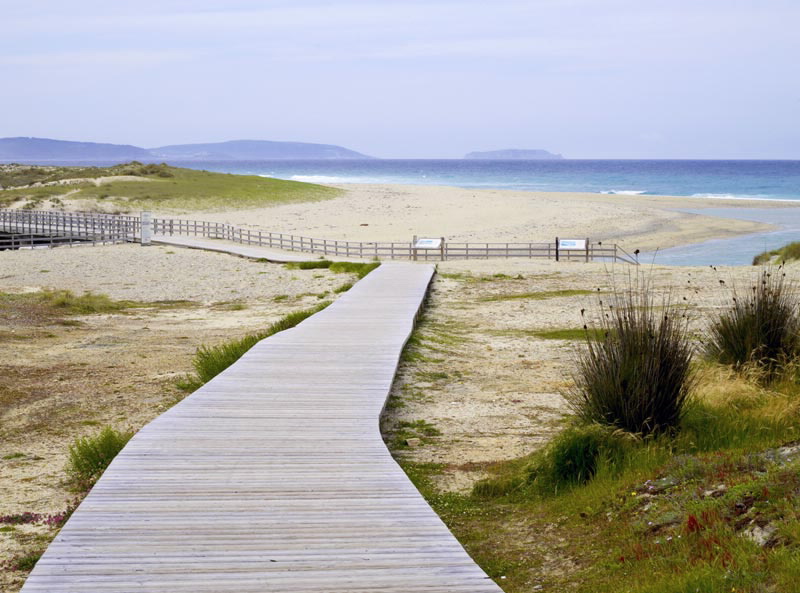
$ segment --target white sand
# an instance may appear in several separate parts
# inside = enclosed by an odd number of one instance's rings
[[[765,224],[678,212],[677,209],[768,207],[796,208],[800,206],[779,202],[648,196],[625,196],[577,193],[476,190],[451,187],[359,184],[338,186],[346,191],[341,197],[321,202],[290,204],[267,208],[220,212],[183,214],[182,218],[208,220],[318,238],[358,241],[409,241],[414,236],[445,236],[449,241],[490,242],[549,242],[556,237],[585,238],[618,243],[630,251],[634,249],[649,250],[770,229]]]

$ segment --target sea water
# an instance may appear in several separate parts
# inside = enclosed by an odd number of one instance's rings
[[[552,160],[530,161],[450,160],[376,160],[259,161],[196,161],[183,166],[222,172],[262,175],[285,179],[326,184],[351,183],[446,185],[468,188],[600,193],[630,195],[665,195],[728,198],[800,200],[800,161],[714,161],[674,160]]]

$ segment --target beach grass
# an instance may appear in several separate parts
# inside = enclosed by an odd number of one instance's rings
[[[125,176],[119,180],[109,180],[99,185],[83,180],[72,184],[14,189],[0,191],[0,205],[8,205],[14,201],[25,200],[34,205],[45,199],[61,196],[74,200],[85,200],[96,203],[98,208],[123,212],[137,210],[178,211],[192,211],[255,208],[289,203],[325,200],[339,195],[340,190],[319,185],[247,175],[227,174],[161,165],[145,165],[136,162],[107,168],[77,169],[59,168],[60,173],[49,176],[63,175],[62,179],[77,179],[81,173],[91,178]],[[49,179],[44,172],[41,177]]]

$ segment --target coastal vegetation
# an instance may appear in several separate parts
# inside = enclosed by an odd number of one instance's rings
[[[303,270],[316,269],[328,269],[332,272],[341,274],[342,273],[355,274],[358,279],[362,279],[368,274],[379,266],[381,262],[370,262],[366,263],[354,262],[333,262],[329,260],[313,260],[302,262],[292,262],[284,264],[287,269],[299,269]],[[338,289],[337,292],[343,292]]]
[[[786,279],[786,274],[782,266],[775,268],[764,268],[753,278],[745,290],[734,289],[731,305],[715,315],[709,326],[705,352],[711,358],[741,371],[748,369],[763,383],[769,384],[788,372],[796,370],[796,363],[800,357],[800,303],[794,283]]]
[[[254,175],[236,175],[175,167],[164,164],[145,164],[134,161],[130,163],[108,167],[49,167],[10,165],[0,165],[0,187],[0,207],[19,205],[28,208],[39,208],[46,205],[59,207],[68,202],[80,202],[82,209],[122,212],[141,210],[195,211],[263,207],[293,202],[329,199],[339,194],[339,190],[314,184],[268,178]]]
[[[800,574],[800,448],[797,444],[800,415],[800,383],[795,372],[798,353],[788,349],[777,355],[767,346],[771,333],[754,337],[756,353],[773,352],[765,358],[783,361],[769,383],[752,366],[765,363],[751,354],[744,365],[714,357],[689,328],[701,333],[727,315],[737,319],[736,302],[746,311],[763,309],[760,319],[779,318],[792,331],[796,288],[776,270],[763,270],[747,291],[756,294],[757,303],[738,298],[727,308],[706,319],[687,319],[690,310],[681,303],[655,303],[646,286],[600,298],[605,302],[580,333],[584,348],[576,356],[575,386],[571,390],[577,413],[564,419],[560,432],[536,452],[514,459],[469,464],[486,476],[466,491],[444,488],[455,467],[409,455],[407,423],[387,433],[387,441],[408,475],[481,567],[507,592],[570,590],[580,592],[677,593],[730,591],[755,593],[793,591]],[[403,357],[406,367],[421,369],[439,352],[423,337],[431,332],[427,313]],[[424,385],[406,384],[403,396],[392,402],[397,410],[429,398]],[[627,426],[618,420],[630,411],[621,408],[620,395],[627,395],[639,421]],[[526,330],[508,336],[513,339],[548,339],[547,331]],[[598,389],[600,405],[608,397],[613,405],[584,406],[588,389]],[[413,436],[416,447],[436,447],[438,437]],[[554,329],[555,339],[576,339],[576,331]],[[652,401],[665,408],[648,412],[641,404]],[[742,335],[759,324],[747,319]]]
[[[774,250],[762,252],[754,257],[753,261],[753,265],[764,265],[772,263],[780,264],[793,261],[800,260],[800,242],[793,242]]]
[[[70,483],[75,490],[82,492],[89,491],[111,462],[127,443],[133,435],[133,431],[123,431],[117,430],[110,426],[106,426],[96,435],[76,439],[69,449],[69,459],[66,470]]]
[[[567,398],[577,417],[588,423],[594,422],[644,437],[676,430],[680,422],[691,386],[691,364],[693,347],[690,340],[687,314],[667,302],[657,307],[647,279],[638,277],[625,289],[612,295],[610,302],[599,301],[598,324],[593,335],[589,333],[589,325],[583,325],[587,332],[586,346],[577,357],[574,388]]]

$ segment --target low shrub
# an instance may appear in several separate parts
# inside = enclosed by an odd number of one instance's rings
[[[79,489],[88,490],[99,478],[114,458],[118,454],[133,435],[133,431],[118,431],[107,425],[100,433],[93,437],[87,437],[76,439],[69,449],[69,459],[66,470],[71,482]]]
[[[788,282],[782,267],[763,269],[744,292],[734,287],[731,305],[713,318],[708,327],[705,354],[711,359],[733,367],[738,370],[743,370],[749,365],[753,366],[762,383],[770,383],[782,375],[784,370],[800,357],[800,305],[794,283]]]
[[[600,301],[600,320],[598,328],[583,327],[587,331],[585,348],[578,354],[574,389],[567,395],[568,402],[580,419],[588,423],[599,423],[644,436],[677,430],[692,384],[691,361],[693,352],[688,329],[688,320],[685,312],[672,305],[667,295],[660,306],[656,306],[648,282],[637,279],[623,291],[615,291],[607,305]]]

